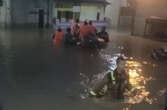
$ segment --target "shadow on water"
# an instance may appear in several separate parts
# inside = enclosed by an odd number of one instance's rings
[[[167,83],[165,71],[167,72],[165,63],[159,63],[150,59],[150,53],[152,48],[159,47],[163,44],[147,40],[141,38],[121,36],[111,36],[111,41],[107,48],[95,50],[85,49],[78,47],[68,47],[60,46],[60,47],[53,45],[51,37],[52,30],[44,30],[40,31],[36,29],[26,29],[21,29],[1,30],[0,35],[0,90],[0,103],[2,103],[4,110],[38,110],[36,109],[45,110],[54,110],[52,109],[65,110],[67,109],[72,110],[76,109],[85,110],[107,110],[111,109],[120,110],[125,110],[132,109],[139,110],[143,109],[154,110],[158,110],[163,103],[162,96]],[[98,78],[102,78],[105,73],[115,68],[114,63],[112,59],[116,53],[123,53],[131,59],[127,63],[129,71],[131,77],[130,81],[135,87],[139,89],[136,94],[127,93],[127,100],[114,102],[110,100],[102,99],[95,99],[87,98],[83,100],[87,93],[87,89],[92,86],[90,82]]]

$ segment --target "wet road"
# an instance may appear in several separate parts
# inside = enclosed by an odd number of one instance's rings
[[[4,30],[2,29],[0,33],[0,99],[0,103],[4,110],[56,110],[72,110],[76,109],[85,110],[112,110],[110,109],[119,110],[139,110],[143,109],[154,110],[163,110],[163,97],[161,94],[163,89],[167,87],[167,74],[166,62],[159,62],[155,61],[150,58],[151,49],[160,47],[164,45],[164,43],[154,41],[137,37],[131,37],[126,33],[121,32],[111,31],[111,41],[106,49],[98,50],[82,49],[78,47],[57,47],[52,44],[51,35],[51,31],[47,30],[27,29],[22,29]],[[103,56],[111,56],[117,53],[123,53],[134,61],[142,65],[141,69],[144,79],[151,78],[148,82],[143,85],[147,91],[144,92],[150,92],[147,96],[151,101],[152,99],[152,104],[149,104],[146,98],[141,101],[137,104],[132,104],[133,100],[130,104],[126,104],[118,101],[117,102],[113,102],[89,98],[85,99],[80,98],[81,94],[84,94],[84,87],[79,83],[85,79],[80,75],[81,73],[89,78],[98,73],[103,73],[109,69],[110,65],[109,59]],[[134,69],[129,71],[134,72]]]

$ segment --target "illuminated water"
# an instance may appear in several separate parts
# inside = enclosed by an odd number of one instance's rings
[[[152,110],[161,110],[163,107],[163,93],[167,83],[167,73],[166,62],[159,62],[155,61],[150,58],[150,53],[152,49],[164,45],[162,43],[135,37],[129,37],[127,33],[112,31],[111,34],[111,42],[106,49],[98,50],[83,49],[76,47],[56,47],[52,44],[51,35],[51,31],[47,30],[28,29],[22,28],[23,29],[1,30],[0,33],[0,88],[0,103],[4,110],[68,110],[76,110],[74,109],[87,110],[139,110],[143,109]],[[131,76],[130,82],[139,90],[136,94],[127,93],[126,100],[120,101],[112,101],[104,99],[85,98],[87,92],[86,89],[93,85],[87,85],[97,78],[102,78],[105,72],[114,69],[114,63],[111,59],[116,53],[124,53],[127,57],[131,59],[127,64],[129,73]]]

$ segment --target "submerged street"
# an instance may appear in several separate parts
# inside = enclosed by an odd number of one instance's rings
[[[108,45],[105,49],[86,49],[75,46],[58,46],[53,44],[52,39],[52,30],[29,29],[24,28],[20,29],[2,29],[0,32],[0,104],[3,110],[74,110],[143,110],[164,110],[164,90],[167,86],[167,67],[166,69],[167,62],[163,61],[157,61],[152,59],[151,56],[152,49],[162,47],[165,43],[143,38],[139,36],[131,36],[126,32],[121,32],[114,30],[108,30],[110,33],[110,41]],[[132,60],[128,62],[129,67],[136,67],[137,70],[132,69],[128,72],[133,74],[131,77],[131,83],[141,89],[136,95],[136,99],[130,96],[124,99],[128,101],[112,101],[101,99],[88,98],[82,97],[86,94],[85,89],[87,88],[80,83],[82,82],[86,82],[82,75],[86,76],[89,81],[93,75],[102,74],[109,70],[112,65],[110,59],[116,54],[120,54],[122,53]]]

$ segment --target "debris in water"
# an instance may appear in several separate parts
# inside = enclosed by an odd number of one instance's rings
[[[164,89],[163,89],[158,92],[159,96],[160,96],[164,95],[167,90],[165,87]]]
[[[147,61],[143,61],[143,65],[144,63],[145,65],[149,63]]]
[[[125,48],[122,46],[117,47],[122,50]]]
[[[133,57],[128,58],[131,60],[133,60]]]
[[[83,100],[87,98],[87,97],[82,94],[80,94],[81,99],[83,99]]]

